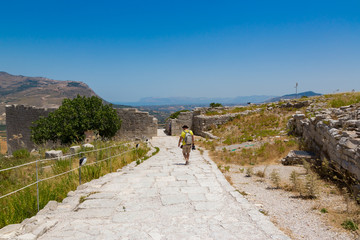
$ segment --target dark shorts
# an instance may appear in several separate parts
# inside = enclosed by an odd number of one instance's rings
[[[186,154],[190,153],[191,147],[193,145],[190,144],[188,145],[183,145],[182,150],[185,155],[186,152]]]

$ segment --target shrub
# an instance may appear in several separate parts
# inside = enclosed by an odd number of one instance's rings
[[[316,198],[317,193],[316,176],[315,174],[310,172],[307,176],[306,179],[306,186],[307,196],[311,198]]]
[[[274,169],[271,174],[270,177],[272,183],[275,187],[276,188],[280,188],[280,176],[278,171]]]
[[[188,112],[191,110],[182,110],[175,112],[170,115],[167,119],[177,119],[181,112]]]
[[[208,105],[212,108],[218,107],[222,107],[223,105],[220,103],[213,103],[215,102],[209,104],[211,105]]]
[[[251,177],[253,174],[253,169],[254,168],[250,167],[246,169],[246,177]]]
[[[348,219],[344,221],[341,225],[342,225],[344,229],[355,231],[360,228],[358,228],[358,224],[356,224],[353,220]]]
[[[302,192],[303,188],[301,178],[300,180],[299,175],[295,170],[293,171],[292,172],[290,176],[290,180],[293,185],[292,187],[293,191],[296,191],[300,193],[300,196],[302,196]]]
[[[30,154],[28,150],[24,149],[20,149],[15,151],[14,151],[12,155],[13,155],[14,158],[19,159],[24,159],[30,157]]]
[[[319,211],[322,213],[328,213],[328,210],[325,208],[323,208]]]

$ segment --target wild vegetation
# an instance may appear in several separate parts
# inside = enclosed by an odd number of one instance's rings
[[[218,107],[222,107],[223,105],[221,103],[217,103],[213,102],[208,105],[212,108]]]
[[[266,177],[274,189],[280,189],[297,193],[300,199],[317,199],[325,191],[329,191],[329,194],[338,194],[342,196],[347,207],[346,211],[338,210],[334,207],[329,206],[324,202],[326,218],[337,226],[356,231],[360,222],[360,208],[351,197],[350,184],[351,180],[349,176],[342,176],[331,164],[321,163],[302,163],[307,173],[303,174],[294,171],[288,179],[283,179],[277,170],[266,175],[266,166],[270,164],[279,164],[279,160],[286,156],[291,149],[308,150],[306,145],[299,138],[288,134],[287,124],[290,117],[298,111],[303,113],[310,117],[305,107],[294,107],[297,102],[309,100],[317,102],[318,110],[330,107],[340,107],[360,103],[360,92],[355,92],[340,94],[334,94],[316,97],[293,100],[291,105],[287,101],[258,105],[253,105],[235,108],[214,110],[206,113],[206,115],[222,115],[230,113],[244,113],[238,115],[225,124],[213,127],[210,132],[219,139],[199,139],[197,143],[200,148],[206,148],[214,160],[230,182],[232,181],[228,169],[233,168],[237,165],[241,165],[239,173],[243,173],[248,177],[255,176],[261,179],[256,181],[265,181]],[[254,166],[264,166],[265,170],[254,171]]]
[[[95,96],[87,97],[78,95],[75,99],[64,99],[61,106],[47,117],[42,117],[34,123],[35,125],[31,130],[31,137],[33,142],[40,144],[50,141],[55,142],[59,141],[63,144],[68,144],[84,140],[86,130],[95,130],[103,138],[112,138],[120,128],[121,124],[121,121],[112,105],[105,105],[101,99]]]
[[[189,112],[189,110],[180,110],[178,111],[177,111],[171,114],[168,118],[169,119],[177,119],[180,114],[180,113],[185,112]]]
[[[141,162],[147,157],[145,156],[149,149],[146,144],[141,144],[137,149],[132,145],[127,143],[98,141],[94,144],[98,150],[87,151],[88,149],[83,149],[79,154],[73,155],[59,159],[48,159],[36,162],[36,159],[44,158],[44,150],[40,151],[38,156],[31,155],[25,150],[21,150],[15,151],[11,160],[2,156],[0,159],[0,169],[4,169],[10,167],[32,162],[31,164],[18,168],[6,171],[0,172],[0,196],[3,196],[11,192],[36,182],[36,169],[38,169],[38,178],[43,180],[39,182],[39,206],[41,210],[51,199],[60,202],[66,197],[68,192],[76,189],[79,184],[79,157],[87,156],[87,161],[81,170],[81,183],[87,182],[119,169],[133,161],[137,161]],[[21,222],[23,219],[31,217],[37,213],[37,195],[36,184],[16,193],[0,199],[0,229],[6,225]],[[63,175],[55,177],[54,176],[62,173]]]
[[[323,96],[327,99],[328,106],[331,107],[336,108],[353,104],[360,103],[360,92],[348,92],[350,93],[336,94],[327,95]]]

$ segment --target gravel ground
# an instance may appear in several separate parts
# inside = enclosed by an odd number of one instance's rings
[[[319,211],[323,207],[331,204],[340,208],[344,208],[343,201],[339,195],[321,193],[317,200],[306,200],[295,197],[299,194],[279,189],[273,189],[269,177],[273,169],[277,169],[282,180],[288,179],[292,171],[295,170],[300,173],[305,173],[305,168],[298,166],[268,165],[265,172],[265,179],[256,176],[246,177],[246,170],[242,172],[238,170],[242,168],[237,165],[230,165],[230,171],[225,174],[230,176],[234,187],[240,191],[249,194],[245,196],[250,202],[255,204],[259,209],[269,215],[273,222],[293,239],[335,239],[339,240],[346,239],[355,239],[360,240],[360,237],[354,233],[348,232],[342,229],[334,227],[327,223],[326,217]],[[264,170],[265,166],[258,166],[253,168],[254,173]]]

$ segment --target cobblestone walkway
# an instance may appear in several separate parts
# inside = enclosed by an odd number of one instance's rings
[[[23,232],[17,239],[130,239],[222,239],[289,239],[252,205],[231,187],[217,167],[206,154],[200,155],[199,151],[192,151],[190,159],[190,165],[184,165],[181,149],[177,148],[178,137],[157,137],[152,140],[152,145],[160,147],[160,153],[137,166],[130,166],[120,172],[110,174],[81,186],[61,203],[52,202],[36,216],[24,222],[22,226]],[[85,201],[79,204],[79,197],[88,195]]]

